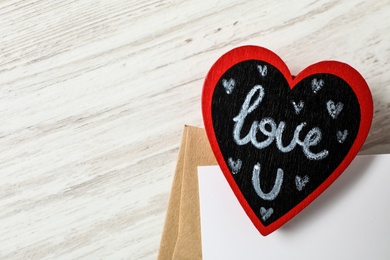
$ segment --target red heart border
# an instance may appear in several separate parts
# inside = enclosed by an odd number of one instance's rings
[[[206,131],[211,147],[219,165],[235,195],[246,213],[252,222],[262,235],[266,236],[280,227],[296,215],[307,206],[336,180],[348,166],[357,154],[364,142],[368,134],[371,125],[373,114],[373,103],[371,93],[366,82],[359,72],[347,64],[336,61],[322,61],[309,66],[301,72],[295,77],[292,76],[288,68],[282,59],[277,55],[271,51],[265,48],[257,46],[242,46],[229,51],[218,59],[211,68],[205,79],[202,97],[202,106],[203,118]],[[279,219],[267,226],[263,225],[247,202],[233,178],[220,150],[216,137],[213,126],[211,110],[213,93],[218,82],[224,73],[230,68],[236,64],[247,60],[259,60],[264,61],[274,66],[283,74],[291,89],[299,82],[303,79],[314,74],[321,73],[332,74],[341,78],[349,84],[357,96],[361,111],[361,118],[358,133],[355,141],[344,159],[331,175],[317,188],[302,201]]]

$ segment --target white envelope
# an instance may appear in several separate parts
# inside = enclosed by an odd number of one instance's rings
[[[377,155],[373,156],[358,156],[341,176],[322,194],[305,209],[282,227],[265,237],[260,234],[249,219],[239,203],[218,166],[210,166],[198,167],[202,245],[203,259],[304,259],[390,259],[390,155]]]

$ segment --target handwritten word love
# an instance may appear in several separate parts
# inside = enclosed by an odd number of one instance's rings
[[[310,148],[319,144],[322,138],[322,131],[317,127],[313,128],[308,132],[303,141],[299,138],[301,130],[306,126],[306,122],[303,122],[296,126],[293,137],[289,145],[285,146],[282,141],[282,138],[286,125],[285,121],[280,121],[278,126],[272,118],[268,117],[263,118],[260,122],[254,120],[249,131],[245,137],[241,138],[241,132],[247,116],[253,112],[261,103],[265,95],[264,88],[260,85],[255,85],[247,95],[239,113],[233,120],[235,123],[233,131],[233,137],[236,144],[241,146],[250,143],[258,149],[263,149],[269,146],[275,139],[277,148],[283,153],[287,153],[293,150],[297,145],[301,146],[304,155],[310,160],[322,160],[328,156],[329,152],[325,149],[318,153],[313,153]],[[258,141],[257,136],[258,131],[268,138],[264,139],[266,140]]]

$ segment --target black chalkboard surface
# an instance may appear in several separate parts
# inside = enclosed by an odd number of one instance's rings
[[[248,46],[233,50],[228,58],[224,56],[214,65],[206,79],[203,96],[203,111],[206,129],[213,150],[226,178],[251,220],[263,235],[267,235],[283,224],[305,207],[334,181],[348,165],[362,145],[367,134],[372,116],[372,99],[365,81],[355,70],[345,64],[334,62],[324,62],[310,67],[297,77],[293,79],[283,62],[275,54],[261,47]],[[366,105],[360,105],[364,101]]]

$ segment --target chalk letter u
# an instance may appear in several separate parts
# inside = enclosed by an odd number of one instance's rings
[[[274,186],[270,192],[268,193],[264,193],[261,188],[260,185],[260,174],[261,168],[260,163],[257,163],[254,167],[253,169],[252,182],[254,188],[256,192],[259,197],[265,200],[269,200],[270,201],[275,199],[279,193],[280,191],[283,180],[283,175],[284,173],[282,169],[278,168],[277,170],[277,174]]]

